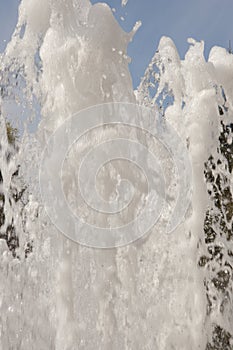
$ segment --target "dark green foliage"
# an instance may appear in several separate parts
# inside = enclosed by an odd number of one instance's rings
[[[207,296],[207,314],[210,316],[216,302],[220,297],[220,312],[224,313],[227,304],[231,303],[233,288],[233,252],[227,248],[227,242],[233,241],[233,229],[232,225],[233,211],[233,197],[231,185],[231,175],[233,171],[233,143],[229,144],[227,141],[229,136],[233,135],[233,124],[227,126],[223,118],[222,123],[222,131],[219,138],[219,146],[215,158],[211,155],[205,165],[205,177],[208,187],[208,193],[210,197],[212,205],[207,211],[204,224],[204,234],[203,245],[207,253],[202,255],[199,260],[199,266],[208,271],[205,281],[205,285]],[[214,324],[213,326],[212,341],[207,344],[206,350],[233,350],[232,340],[232,335],[218,325]],[[219,116],[224,118],[227,109],[223,106],[219,107]],[[221,170],[223,168],[228,175],[224,174]]]
[[[216,325],[214,325],[213,335],[213,339],[211,343],[208,343],[206,350],[232,350],[233,348],[231,344],[231,334],[223,330],[220,326]]]
[[[6,122],[6,128],[8,143],[13,146],[15,146],[16,142],[18,138],[18,132],[17,128],[15,128],[9,123],[11,122]]]
[[[15,225],[13,217],[10,223],[6,223],[5,206],[5,202],[8,201],[10,206],[19,204],[22,212],[24,206],[23,201],[23,197],[26,190],[26,186],[21,184],[19,180],[20,176],[20,165],[11,173],[11,179],[12,179],[7,195],[0,191],[0,238],[5,239],[9,249],[12,253],[13,257],[17,257],[17,250],[19,247],[19,239]],[[7,151],[6,158],[6,164],[8,164],[11,158],[18,150],[17,146],[18,136],[18,132],[16,128],[12,127],[8,121],[6,125],[7,138],[9,147],[9,151]],[[25,248],[25,256],[27,257],[32,250],[32,244],[28,242]],[[0,168],[0,184],[4,185],[4,179]]]

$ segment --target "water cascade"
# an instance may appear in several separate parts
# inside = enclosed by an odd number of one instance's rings
[[[127,47],[141,23],[137,23],[130,33],[124,33],[107,4],[101,3],[94,5],[88,0],[21,0],[18,22],[11,40],[0,58],[0,123],[1,127],[0,158],[0,350],[10,349],[103,350],[128,349],[233,350],[232,327],[233,209],[232,186],[233,152],[233,101],[232,96],[233,56],[224,49],[217,47],[212,48],[207,62],[204,57],[204,43],[189,39],[190,47],[182,61],[171,38],[163,37],[138,89],[134,92],[128,65]],[[58,181],[60,173],[54,171],[57,160],[64,151],[65,156],[61,178],[64,194],[71,210],[78,207],[81,214],[94,225],[98,217],[101,228],[108,228],[133,217],[149,199],[146,183],[151,169],[150,154],[154,152],[159,164],[151,177],[152,184],[159,184],[156,204],[161,211],[161,215],[146,235],[133,236],[132,242],[107,249],[94,248],[87,244],[78,244],[87,232],[79,227],[74,231],[77,237],[68,232],[61,232],[57,223],[63,217],[59,197],[49,197],[51,210],[47,210],[44,199]],[[119,149],[118,159],[101,163],[95,179],[105,203],[117,203],[120,207],[129,202],[124,214],[106,216],[102,213],[88,212],[87,205],[79,202],[77,189],[76,172],[83,159],[89,161],[85,174],[83,191],[91,202],[95,193],[87,190],[96,160],[90,152],[95,150],[102,156]],[[126,116],[122,123],[106,125],[92,129],[85,133],[67,150],[63,150],[72,134],[88,117],[107,110],[114,116],[124,112]],[[167,233],[169,219],[175,211],[174,220],[177,224],[171,232]],[[55,155],[50,169],[45,155],[52,150]],[[131,127],[132,120],[147,126],[147,130]],[[162,190],[163,181],[158,168],[162,170],[166,185],[164,202]],[[134,158],[131,163],[123,159],[123,151]],[[181,169],[187,152],[189,159],[187,169]],[[142,143],[140,151],[135,152],[134,143]],[[149,132],[156,134],[156,140],[152,140]],[[142,159],[140,167],[135,165],[137,159]],[[50,213],[57,213],[57,219],[52,219]],[[113,140],[119,147],[110,148]],[[102,150],[107,141],[108,152]],[[53,179],[47,182],[46,173]],[[130,203],[132,192],[136,198]]]

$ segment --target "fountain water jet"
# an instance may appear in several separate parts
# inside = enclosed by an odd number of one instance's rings
[[[203,43],[191,42],[185,60],[181,61],[172,40],[162,37],[158,51],[144,76],[135,98],[128,66],[127,46],[133,35],[123,32],[106,4],[93,5],[87,0],[31,1],[23,0],[20,6],[18,24],[11,41],[1,59],[3,68],[3,80],[6,93],[1,102],[2,118],[7,114],[7,100],[20,96],[27,104],[25,110],[40,109],[40,120],[34,121],[37,132],[30,135],[27,130],[21,131],[19,149],[10,163],[3,157],[9,148],[4,127],[1,145],[1,170],[3,174],[2,190],[7,199],[5,203],[6,223],[10,224],[13,216],[15,221],[20,244],[15,259],[1,240],[2,261],[1,268],[1,296],[0,349],[128,349],[204,349],[207,342],[211,342],[211,324],[212,320],[230,333],[232,301],[228,302],[227,317],[219,311],[220,306],[211,304],[209,315],[204,282],[208,280],[208,272],[198,268],[198,259],[207,251],[204,240],[204,224],[206,212],[214,200],[208,196],[207,185],[204,179],[205,164],[210,156],[217,156],[218,139],[221,125],[218,107],[226,108],[226,119],[231,117],[232,106],[230,77],[233,57],[217,48],[212,49],[208,63],[203,58]],[[171,235],[166,235],[162,219],[148,237],[126,247],[103,251],[95,250],[74,244],[62,236],[51,224],[45,213],[40,197],[37,173],[44,144],[55,130],[69,116],[84,108],[107,102],[129,102],[150,105],[158,112],[158,103],[162,107],[161,120],[165,119],[171,123],[187,145],[193,165],[194,183],[194,194],[191,207],[183,224]],[[21,165],[20,176],[27,186],[22,205],[16,204],[10,209],[10,186],[12,179],[12,168]],[[167,163],[169,183],[174,194],[172,171]],[[31,242],[32,250],[25,258],[25,245]],[[87,138],[82,147],[93,147],[93,140]],[[227,104],[220,92],[219,85],[224,87]],[[20,82],[19,87],[9,84],[9,79]],[[229,178],[229,169],[222,169],[227,180]],[[169,107],[165,109],[165,99],[169,95]],[[37,100],[40,107],[33,105],[33,98]],[[155,89],[155,95],[151,93],[151,84]],[[219,228],[219,238],[223,238]],[[217,299],[221,304],[221,294]],[[19,111],[15,106],[16,117]],[[224,241],[223,246],[231,243]],[[228,288],[232,290],[232,281]]]

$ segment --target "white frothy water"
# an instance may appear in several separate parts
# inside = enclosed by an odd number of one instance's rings
[[[126,6],[128,2],[128,0],[122,0],[122,6]]]
[[[1,235],[5,232],[13,220],[19,242],[13,257],[3,238],[0,242],[2,261],[0,270],[1,276],[0,297],[0,349],[53,349],[60,350],[83,349],[162,349],[205,349],[207,343],[212,341],[212,324],[220,325],[226,332],[230,332],[232,323],[232,299],[228,300],[228,305],[222,313],[219,307],[227,292],[218,292],[216,304],[212,303],[209,313],[205,282],[209,280],[211,265],[204,269],[198,266],[199,259],[209,248],[205,243],[204,224],[207,210],[213,206],[213,198],[209,197],[207,181],[204,176],[205,164],[211,155],[217,158],[218,138],[222,130],[218,107],[225,108],[224,123],[229,125],[232,114],[232,94],[233,56],[220,48],[213,48],[207,63],[203,57],[204,44],[189,40],[190,47],[183,61],[179,57],[174,44],[169,38],[162,37],[157,52],[148,68],[136,93],[134,93],[128,66],[127,47],[137,29],[139,24],[129,33],[125,33],[116,22],[110,9],[106,4],[91,5],[89,0],[49,1],[22,0],[19,10],[19,20],[14,34],[1,60],[4,68],[2,81],[7,89],[8,79],[20,80],[19,87],[13,87],[2,96],[1,107],[1,170],[3,179],[1,191],[5,199],[5,223],[1,227]],[[68,240],[54,228],[47,217],[39,194],[38,169],[44,144],[52,133],[70,116],[87,107],[107,102],[129,102],[152,107],[156,113],[161,113],[161,125],[165,119],[172,125],[187,146],[193,168],[193,193],[191,205],[182,224],[171,234],[167,236],[164,223],[172,208],[166,208],[162,218],[145,238],[125,247],[108,250],[97,250],[81,246]],[[7,114],[10,99],[14,99],[13,111],[19,116],[21,101],[26,101],[24,112],[26,120],[25,125],[31,122],[36,133],[21,130],[19,150],[14,151],[10,163],[4,159],[9,147],[3,117]],[[174,174],[165,152],[159,151],[165,169],[173,205],[177,193]],[[78,147],[79,157],[84,149],[90,150],[106,136],[101,132],[83,140]],[[25,187],[22,201],[12,202],[12,175],[20,163],[20,177],[15,180],[18,192]],[[219,227],[217,232],[222,245],[230,250],[233,242],[225,241]],[[230,169],[222,166],[221,170],[225,183],[230,182]],[[69,178],[65,178],[64,182],[69,196]],[[101,175],[114,174],[114,167]],[[232,216],[227,222],[228,227],[232,227]],[[126,135],[129,131],[124,129],[121,134]],[[112,135],[110,130],[106,130],[107,136]],[[229,135],[229,146],[233,142]],[[213,207],[213,213],[220,214]]]

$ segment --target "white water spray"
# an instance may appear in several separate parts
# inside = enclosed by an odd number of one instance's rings
[[[1,227],[1,251],[2,255],[0,296],[0,349],[55,349],[59,350],[88,349],[205,349],[207,344],[212,342],[211,324],[217,324],[223,328],[230,345],[230,333],[232,302],[230,298],[224,312],[220,312],[220,305],[228,291],[219,292],[216,304],[212,303],[210,313],[204,282],[208,281],[211,264],[204,270],[197,265],[201,255],[207,254],[209,247],[205,245],[205,220],[207,211],[213,204],[213,199],[208,194],[208,186],[204,174],[209,156],[220,157],[217,152],[221,130],[219,108],[226,109],[224,123],[228,126],[232,112],[231,81],[233,62],[232,56],[220,48],[213,48],[207,63],[203,55],[204,44],[189,40],[190,48],[182,62],[173,43],[169,38],[162,38],[158,50],[148,68],[135,96],[128,67],[127,47],[137,28],[137,24],[130,34],[124,32],[115,20],[109,7],[105,4],[92,5],[88,0],[50,1],[33,1],[23,0],[20,6],[18,23],[14,34],[2,58],[4,88],[6,92],[1,102],[3,132],[1,147],[2,192],[4,196],[5,223]],[[160,114],[160,127],[169,122],[183,141],[189,153],[193,171],[193,193],[191,205],[181,225],[170,235],[166,234],[167,217],[173,212],[177,194],[177,177],[167,150],[156,148],[168,186],[167,204],[160,220],[146,237],[128,246],[109,250],[97,250],[85,247],[68,240],[54,227],[47,216],[40,196],[38,175],[42,152],[52,133],[72,115],[87,107],[110,102],[137,103],[142,106],[150,106],[155,114]],[[5,158],[9,145],[3,119],[7,113],[10,98],[15,102],[14,112],[18,115],[22,100],[27,102],[23,111],[26,117],[25,125],[32,123],[36,133],[29,133],[27,129],[21,131],[19,147],[9,163]],[[74,156],[80,157],[114,134],[115,130],[108,129],[86,135],[76,147],[68,165],[73,169]],[[130,167],[113,165],[102,171],[102,180],[109,176],[111,180],[105,180],[103,194],[112,188],[119,169],[131,179]],[[14,247],[14,256],[6,244],[4,233],[12,222],[13,217],[19,244]],[[12,202],[12,176],[20,164],[20,178],[16,184],[17,191],[25,187],[21,202]],[[74,188],[70,177],[63,177],[66,196],[73,203]],[[151,149],[162,146],[152,144],[131,131],[132,137],[143,141]],[[230,251],[230,240],[224,242],[222,231],[218,228],[219,239],[224,248],[228,243]],[[221,168],[225,183],[229,182],[229,169]],[[19,86],[8,85],[9,79],[20,82]],[[125,139],[130,131],[125,127],[121,132]],[[226,222],[230,228],[232,217]],[[232,280],[228,286],[229,292],[232,287]],[[226,102],[220,88],[224,89]],[[156,127],[151,119],[151,128]],[[233,144],[229,137],[229,148]]]

